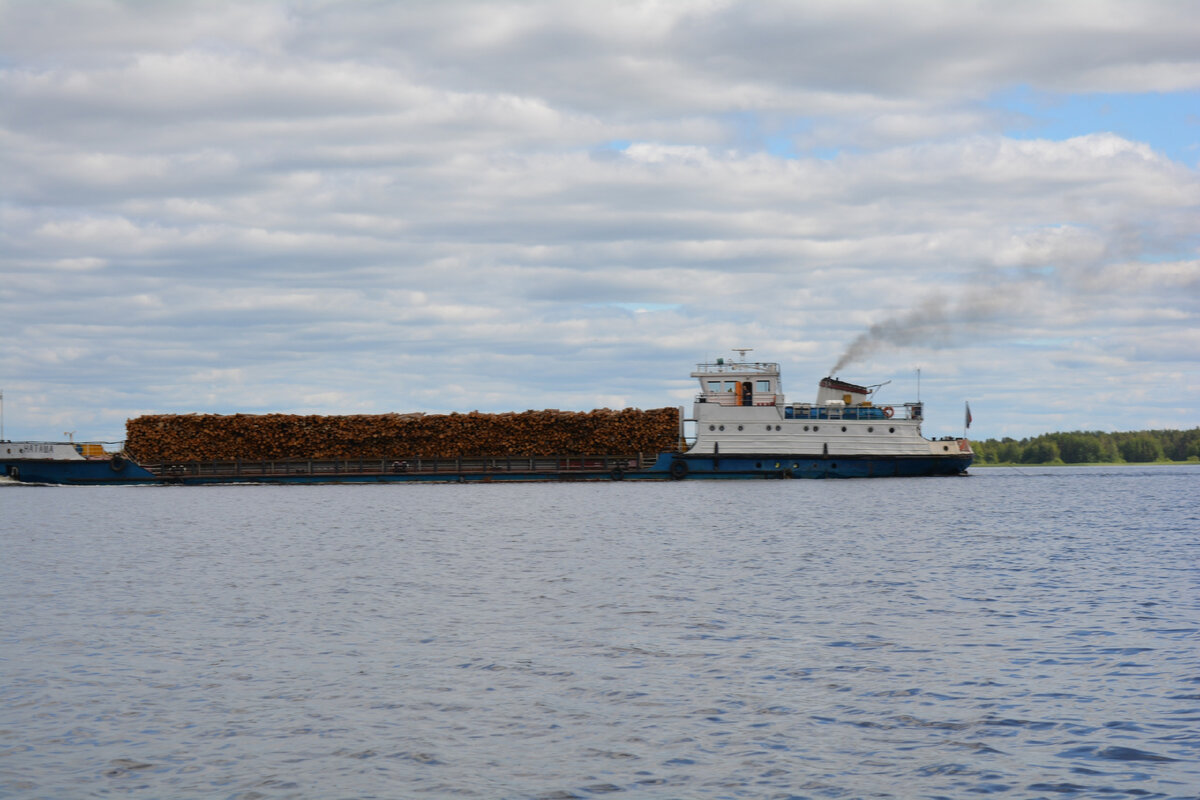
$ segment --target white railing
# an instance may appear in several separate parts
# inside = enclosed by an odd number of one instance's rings
[[[697,395],[696,401],[724,406],[739,406],[744,404],[738,402],[736,394],[732,392],[704,392]],[[752,396],[752,406],[774,406],[782,399],[782,395],[766,392],[754,392]]]
[[[779,374],[779,364],[772,362],[714,362],[697,364],[696,372],[707,374],[726,374],[734,372],[747,373],[766,373]]]

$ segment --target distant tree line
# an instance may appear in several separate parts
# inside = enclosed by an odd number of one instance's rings
[[[1000,440],[990,439],[979,442],[971,441],[977,464],[1028,464],[1145,463],[1159,461],[1200,461],[1200,428],[1186,430],[1158,430],[1118,433],[1093,431],[1087,432],[1049,433],[1034,437],[1018,440],[1006,437]]]

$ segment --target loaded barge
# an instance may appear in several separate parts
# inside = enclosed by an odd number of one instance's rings
[[[310,460],[306,459],[140,462],[123,452],[109,452],[103,445],[54,442],[0,442],[0,475],[24,483],[89,485],[278,483],[282,484],[410,482],[585,481],[939,476],[965,474],[974,457],[966,438],[925,439],[922,434],[923,404],[915,401],[890,406],[876,405],[871,399],[875,389],[828,377],[820,380],[815,401],[790,403],[784,397],[778,363],[746,361],[744,349],[739,359],[700,363],[691,376],[700,382],[690,418],[680,408],[679,445],[669,452],[538,457],[416,458],[399,452],[392,458]]]

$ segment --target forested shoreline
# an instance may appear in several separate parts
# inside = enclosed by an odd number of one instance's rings
[[[1049,433],[1020,440],[1009,438],[972,441],[972,448],[976,454],[975,464],[1077,464],[1100,463],[1150,463],[1160,461],[1200,461],[1200,427],[1186,430],[1155,430],[1128,432],[1081,431],[1064,433]]]

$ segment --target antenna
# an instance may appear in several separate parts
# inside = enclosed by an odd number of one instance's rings
[[[740,353],[739,354],[741,362],[745,362],[746,353],[753,351],[753,348],[732,348],[734,352]]]

